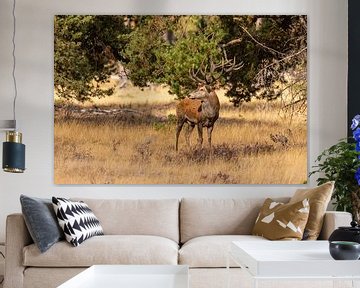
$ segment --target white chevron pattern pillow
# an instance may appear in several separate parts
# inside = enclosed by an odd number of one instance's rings
[[[100,235],[104,235],[103,230],[101,226],[99,221],[87,204],[83,202],[75,202],[64,198],[52,197],[52,201],[56,216],[58,220],[59,225],[63,230],[67,241],[76,247],[78,246],[86,240],[94,236]]]

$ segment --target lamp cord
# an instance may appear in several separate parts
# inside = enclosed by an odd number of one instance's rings
[[[12,76],[14,85],[14,89],[15,93],[13,101],[13,119],[15,122],[15,131],[16,129],[16,103],[18,91],[17,90],[17,84],[15,75],[16,69],[16,57],[15,53],[16,47],[15,39],[16,33],[16,16],[15,12],[16,4],[16,0],[13,0],[13,7],[12,11],[13,21],[13,31],[12,40],[13,48],[12,52],[13,62]]]

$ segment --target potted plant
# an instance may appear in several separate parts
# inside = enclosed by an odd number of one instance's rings
[[[313,166],[314,170],[309,174],[310,176],[316,173],[321,173],[317,181],[319,185],[329,181],[335,181],[334,191],[332,196],[333,202],[337,211],[347,211],[353,214],[353,219],[359,223],[360,217],[360,115],[357,115],[353,118],[351,128],[353,132],[353,136],[348,139],[341,139],[338,143],[323,151],[316,159],[317,165]]]

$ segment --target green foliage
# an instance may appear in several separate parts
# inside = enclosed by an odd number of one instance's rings
[[[218,48],[218,44],[221,40],[224,34],[224,33],[219,24],[218,19],[211,19],[211,17],[207,23],[203,23],[201,28],[200,24],[202,19],[198,16],[196,20],[200,23],[197,23],[198,29],[188,32],[185,37],[179,38],[176,44],[170,49],[162,55],[165,64],[163,81],[168,84],[171,88],[170,92],[179,96],[182,97],[188,94],[192,89],[196,88],[198,83],[189,77],[189,71],[192,69],[197,70],[203,64],[204,66],[209,65],[208,61],[211,60],[215,62],[219,62],[222,55]],[[188,20],[194,20],[190,15]]]
[[[307,97],[306,92],[306,73],[307,55],[306,51],[307,43],[307,23],[306,16],[262,16],[223,16],[222,20],[229,29],[228,37],[225,40],[229,56],[241,59],[245,66],[236,73],[231,73],[228,78],[229,88],[227,95],[235,105],[239,105],[243,101],[250,101],[253,97],[264,98],[270,100],[276,99],[290,87],[294,85],[301,85],[301,93],[296,96],[292,102],[305,102]]]
[[[98,84],[106,82],[112,72],[111,65],[119,62],[125,67],[128,77],[136,86],[144,87],[152,83],[167,84],[171,92],[181,99],[198,85],[190,76],[189,70],[199,71],[204,69],[215,82],[211,84],[216,88],[225,87],[229,98],[237,106],[243,101],[250,101],[253,97],[264,98],[270,100],[278,98],[287,89],[283,87],[296,85],[297,96],[293,102],[306,101],[306,51],[307,25],[306,16],[233,16],[229,15],[215,16],[83,16],[55,16],[55,89],[61,98],[73,98],[82,101],[94,96],[101,97],[112,93],[112,89],[102,90]],[[243,62],[243,67],[237,70],[221,69],[211,71],[214,64],[225,63],[224,59],[234,60],[237,64]],[[132,26],[124,24],[130,19],[134,22]]]
[[[125,31],[122,17],[118,16],[56,16],[54,22],[54,32],[55,36],[54,51],[54,86],[57,93],[61,98],[70,99],[76,99],[83,102],[91,97],[101,97],[112,94],[113,89],[100,89],[99,84],[107,81],[110,73],[108,64],[115,59],[121,59],[121,46],[125,43],[124,38],[119,36],[118,31]]]
[[[141,23],[129,36],[129,41],[124,50],[124,54],[128,61],[124,66],[128,69],[130,78],[136,86],[143,87],[147,86],[148,82],[159,83],[157,80],[161,74],[162,64],[157,55],[161,51],[165,49],[164,44],[161,38],[161,32],[166,25],[164,20],[155,16],[148,16],[143,18]]]
[[[208,17],[200,16],[177,16],[167,17],[149,16],[144,23],[131,33],[130,40],[126,49],[126,55],[129,61],[125,66],[130,71],[129,76],[135,85],[142,87],[146,86],[148,82],[168,84],[170,88],[170,93],[175,94],[180,98],[188,94],[190,90],[196,88],[197,84],[189,76],[189,72],[194,66],[197,70],[202,63],[208,64],[208,59],[221,60],[221,55],[218,46],[224,34],[217,16]],[[173,33],[177,40],[170,44],[166,36],[169,32]]]
[[[360,162],[358,158],[359,152],[356,152],[354,143],[349,143],[345,140],[343,140],[338,143],[323,151],[316,160],[319,164],[312,167],[316,169],[309,174],[321,173],[317,181],[319,185],[330,181],[335,181],[335,188],[332,197],[337,211],[345,211],[352,212],[352,202],[351,193],[358,191],[359,187],[354,175],[360,165]]]

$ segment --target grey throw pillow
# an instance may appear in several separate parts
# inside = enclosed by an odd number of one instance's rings
[[[26,195],[21,195],[20,198],[23,216],[25,220],[26,225],[32,238],[34,242],[42,253],[46,251],[58,241],[64,238],[64,234],[58,223],[53,207],[51,199],[43,199],[25,196]]]

